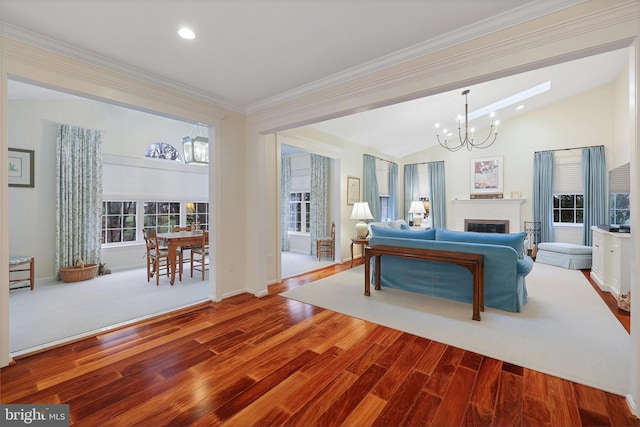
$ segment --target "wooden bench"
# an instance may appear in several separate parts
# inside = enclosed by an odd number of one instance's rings
[[[370,296],[370,276],[371,272],[370,261],[374,256],[376,260],[377,272],[375,282],[375,290],[381,290],[380,283],[382,265],[381,260],[382,256],[391,256],[414,259],[444,262],[461,266],[467,268],[471,273],[473,277],[473,315],[471,319],[481,321],[480,311],[484,311],[484,255],[472,253],[444,251],[381,245],[374,245],[376,246],[367,247],[365,253],[365,287],[364,296]]]

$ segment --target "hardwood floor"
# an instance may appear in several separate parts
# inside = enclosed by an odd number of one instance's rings
[[[630,333],[630,313],[625,311],[618,308],[616,299],[608,292],[601,291],[597,284],[591,279],[590,274],[590,270],[581,270],[586,279],[588,280],[594,289],[602,299],[610,310],[614,315],[621,323],[625,327],[626,331]]]
[[[71,426],[90,426],[283,425],[426,426],[490,426],[640,426],[640,422],[631,415],[622,397],[419,337],[277,296],[279,292],[345,270],[348,264],[292,278],[271,287],[269,295],[259,299],[249,295],[236,296],[215,304],[206,304],[17,360],[17,364],[1,369],[1,403],[69,403],[71,411]]]

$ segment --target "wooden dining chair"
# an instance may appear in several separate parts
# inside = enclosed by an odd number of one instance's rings
[[[154,230],[144,230],[144,236],[146,247],[147,271],[147,279],[149,283],[151,277],[155,274],[157,287],[159,284],[159,278],[162,271],[165,271],[168,277],[170,273],[170,266],[168,249],[164,247],[160,247],[157,236],[157,232]],[[183,257],[182,252],[180,249],[177,254],[177,263],[179,274],[179,280],[182,281],[182,267]]]
[[[209,235],[208,231],[202,230],[202,241],[201,245],[195,246],[191,248],[191,258],[190,263],[191,277],[193,277],[194,270],[201,271],[203,282],[205,279],[205,272],[208,268],[208,264],[207,260],[209,256]]]
[[[330,237],[320,238],[316,240],[316,249],[318,260],[321,260],[322,256],[325,255],[329,256],[331,259],[335,259],[335,222],[332,222]]]

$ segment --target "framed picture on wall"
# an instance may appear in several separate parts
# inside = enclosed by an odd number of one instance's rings
[[[360,201],[360,179],[355,177],[347,177],[347,205],[354,205],[355,203]]]
[[[8,181],[10,187],[34,187],[34,150],[27,150],[23,149],[9,148],[8,163]]]
[[[490,157],[471,159],[471,194],[480,194],[489,193],[494,194],[499,193],[503,193],[503,156]]]

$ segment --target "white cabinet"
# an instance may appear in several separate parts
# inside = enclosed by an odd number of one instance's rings
[[[592,260],[591,275],[592,279],[602,287],[601,283],[604,283],[604,238],[603,234],[592,230]]]
[[[631,241],[629,233],[625,233],[609,232],[592,226],[592,259],[591,278],[597,283],[601,290],[609,292],[615,296],[629,292],[630,282],[630,247]]]

